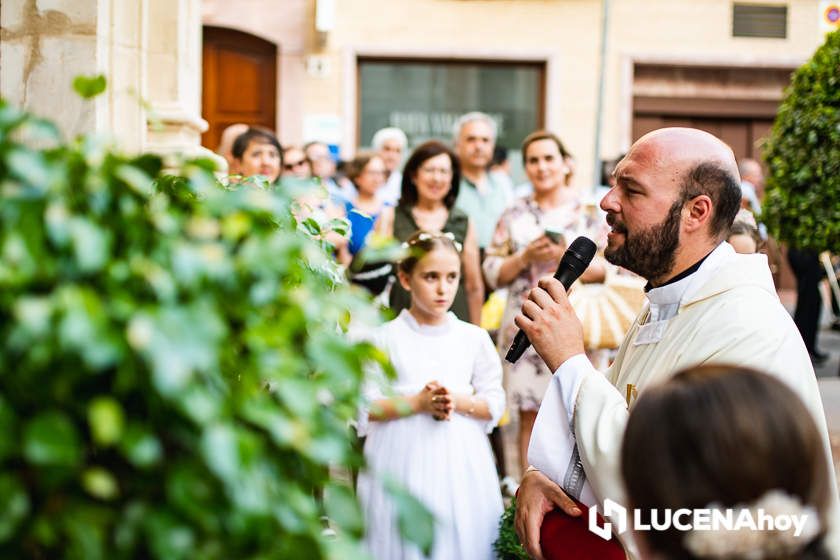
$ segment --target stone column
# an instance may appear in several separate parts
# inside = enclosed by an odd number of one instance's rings
[[[148,7],[147,60],[147,93],[149,102],[147,139],[145,145],[148,150],[165,155],[182,153],[189,156],[210,155],[209,151],[200,147],[201,134],[209,125],[200,115],[201,89],[201,42],[202,32],[200,0],[144,0]]]
[[[190,156],[210,154],[200,146],[200,134],[208,125],[200,116],[201,52],[200,0],[3,0],[0,6],[0,95],[12,103],[56,122],[68,137],[91,132],[111,134],[121,149],[131,152],[150,151],[164,155],[183,154]],[[108,86],[106,92],[92,100],[82,100],[72,89],[72,79],[78,75],[100,74],[106,75]]]

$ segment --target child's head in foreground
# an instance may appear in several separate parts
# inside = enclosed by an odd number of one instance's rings
[[[622,472],[630,507],[639,510],[640,519],[650,521],[653,509],[661,519],[666,509],[732,509],[736,520],[745,508],[757,519],[759,509],[771,514],[797,515],[801,522],[800,536],[794,536],[795,529],[770,531],[736,530],[679,530],[672,525],[666,530],[635,532],[644,558],[679,559],[711,558],[720,559],[829,559],[822,545],[831,486],[823,441],[809,410],[792,390],[776,378],[745,368],[726,366],[700,366],[679,372],[667,382],[643,392],[635,404],[629,417],[622,448]],[[680,520],[691,524],[692,516]]]

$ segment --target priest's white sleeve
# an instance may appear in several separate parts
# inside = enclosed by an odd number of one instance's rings
[[[620,459],[623,437],[629,415],[625,396],[602,374],[597,373],[585,376],[581,381],[577,394],[573,429],[581,461],[589,483],[600,500],[610,499],[626,505],[625,494],[620,471]]]
[[[567,494],[590,506],[607,497],[624,504],[624,495],[619,466],[621,444],[628,415],[626,401],[619,391],[581,354],[570,358],[559,367],[553,376],[540,408],[531,437],[528,455],[531,464],[562,487]]]
[[[569,359],[561,365],[553,375],[542,401],[533,429],[528,450],[528,462],[566,490],[567,494],[590,506],[595,503],[595,497],[591,487],[587,482],[577,449],[573,425],[577,395],[582,382],[586,377],[594,375],[601,376],[583,353]]]

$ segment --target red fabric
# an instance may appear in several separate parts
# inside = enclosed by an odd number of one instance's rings
[[[626,560],[626,555],[622,546],[615,536],[607,541],[588,530],[588,508],[580,503],[576,503],[583,513],[578,517],[572,517],[557,509],[550,512],[545,516],[541,529],[540,541],[543,554],[546,560]],[[603,526],[604,521],[602,517],[598,515],[599,526]]]

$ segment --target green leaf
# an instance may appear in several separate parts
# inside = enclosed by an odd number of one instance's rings
[[[50,327],[50,321],[52,313],[52,304],[50,299],[46,297],[22,297],[15,303],[15,316],[18,321],[20,326],[33,336],[38,337],[46,335]]]
[[[190,558],[194,552],[195,542],[195,537],[192,530],[170,514],[166,513],[153,513],[146,519],[146,528],[150,538],[150,544],[154,557],[176,560],[183,558]]]
[[[47,163],[43,154],[39,152],[23,148],[12,148],[6,156],[6,161],[12,174],[29,185],[45,192],[50,182],[50,167]]]
[[[86,272],[95,272],[101,270],[107,262],[110,252],[110,234],[91,221],[83,218],[73,218],[70,223],[70,234],[72,239],[76,261],[81,271]]]
[[[152,368],[155,386],[163,395],[173,395],[184,390],[197,371],[211,371],[216,367],[219,345],[225,333],[225,326],[220,319],[217,310],[203,301],[189,306],[179,307],[162,307],[151,314],[141,313],[132,319],[129,325],[128,336],[130,344],[140,350]]]
[[[105,560],[107,557],[105,553],[106,537],[106,527],[110,526],[112,515],[110,511],[101,507],[92,505],[88,503],[73,502],[62,511],[60,521],[67,539],[66,548],[63,555],[69,558],[83,558],[87,560]]]
[[[82,476],[82,485],[89,494],[97,498],[104,500],[110,500],[116,498],[119,492],[117,482],[113,475],[105,469],[100,467],[94,467],[85,470]]]
[[[126,430],[125,435],[120,442],[120,449],[122,453],[131,463],[139,468],[149,468],[159,463],[162,457],[163,450],[160,441],[150,432],[139,425],[135,424],[129,426]]]
[[[45,119],[35,118],[26,121],[22,131],[28,140],[36,142],[54,142],[60,140],[60,133],[58,127],[53,123]]]
[[[310,418],[316,411],[318,406],[316,389],[310,381],[303,379],[290,378],[281,380],[277,385],[276,389],[283,401],[295,415],[301,418]]]
[[[72,467],[77,466],[81,459],[81,450],[76,430],[69,418],[63,413],[55,411],[40,413],[27,423],[24,430],[23,452],[26,459],[35,465]]]
[[[434,517],[424,504],[391,478],[383,477],[383,484],[393,501],[397,515],[397,523],[401,536],[408,541],[417,545],[426,556],[430,555],[434,540]]]
[[[110,446],[119,441],[123,433],[124,419],[123,411],[121,405],[114,398],[103,396],[92,400],[88,406],[88,421],[94,441],[100,445],[105,446]]]
[[[344,530],[358,536],[362,536],[364,527],[362,510],[352,490],[346,486],[334,483],[329,485],[324,491],[325,504],[327,515]]]
[[[4,543],[14,536],[17,528],[30,511],[30,501],[23,486],[16,478],[9,474],[3,473],[0,476],[0,543]]]
[[[83,99],[90,99],[104,92],[107,84],[105,76],[101,74],[91,76],[85,76],[81,75],[74,78],[73,83],[73,88]]]
[[[153,183],[150,177],[140,168],[130,165],[121,165],[115,172],[116,176],[130,186],[133,190],[142,195],[149,196],[153,193]]]
[[[310,217],[311,218],[307,218],[301,222],[301,226],[305,229],[306,232],[313,236],[317,236],[321,234],[322,230],[320,225],[315,219]]]
[[[202,451],[210,469],[223,480],[233,480],[239,473],[240,462],[236,434],[232,427],[225,425],[214,425],[205,430],[202,439]]]

